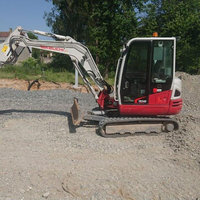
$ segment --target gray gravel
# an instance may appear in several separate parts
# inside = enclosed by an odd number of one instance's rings
[[[31,108],[32,110],[36,109],[45,110],[50,108],[52,111],[52,108],[56,110],[57,111],[66,111],[66,106],[69,107],[73,102],[73,98],[75,97],[81,100],[79,102],[82,107],[83,105],[88,109],[89,107],[89,109],[96,105],[96,103],[93,98],[91,94],[82,93],[76,92],[69,90],[57,90],[35,91],[23,91],[11,89],[1,88],[0,91],[0,97],[2,104],[1,102],[0,108],[3,109],[24,109]]]
[[[199,114],[200,108],[199,104],[200,100],[199,92],[200,76],[191,76],[184,73],[178,73],[182,76],[184,89],[183,93],[184,101],[183,111],[176,117],[180,122],[181,126],[180,130],[170,133],[164,133],[157,135],[140,135],[124,138],[106,139],[99,136],[95,133],[96,126],[93,124],[85,124],[84,126],[74,129],[72,125],[69,112],[74,97],[78,98],[82,109],[86,111],[91,109],[97,105],[91,95],[67,90],[33,91],[28,92],[9,89],[0,89],[0,200],[23,199],[89,199],[93,200],[110,199],[120,200],[125,199],[135,199],[139,200],[148,199],[170,200],[181,199],[200,199],[200,150],[199,146],[200,140],[200,118]]]
[[[73,91],[69,90],[57,90],[35,91],[23,91],[12,89],[0,88],[0,123],[5,120],[15,118],[33,118],[40,117],[40,118],[48,116],[58,115],[69,116],[70,114],[70,108],[73,103],[74,96],[79,99],[79,103],[81,107],[85,112],[91,109],[97,105],[94,99],[91,94],[87,94]]]

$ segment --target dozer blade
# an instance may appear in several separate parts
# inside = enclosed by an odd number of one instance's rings
[[[72,121],[74,125],[79,125],[83,118],[82,117],[78,102],[78,99],[76,98],[74,98],[74,102],[71,108],[71,111]]]

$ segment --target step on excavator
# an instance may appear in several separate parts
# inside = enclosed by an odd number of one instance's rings
[[[178,122],[169,116],[177,114],[181,111],[182,106],[181,89],[181,80],[175,76],[176,41],[176,37],[161,37],[135,38],[131,39],[125,44],[121,50],[121,55],[118,60],[115,77],[114,88],[104,80],[89,50],[86,46],[70,37],[35,30],[33,31],[26,30],[21,27],[17,27],[9,36],[4,43],[0,44],[0,66],[16,62],[18,58],[25,48],[29,48],[30,53],[32,48],[68,55],[71,59],[74,66],[77,70],[82,78],[85,84],[96,100],[98,106],[91,111],[83,115],[80,110],[78,101],[75,97],[74,103],[71,109],[72,118],[74,125],[78,125],[83,121],[96,121],[99,123],[97,131],[100,135],[106,137],[110,137],[127,136],[136,133],[151,133],[168,132],[176,130],[179,128]],[[33,40],[28,37],[28,32],[43,36],[50,37],[52,40]],[[98,91],[94,90],[94,85],[98,86]]]

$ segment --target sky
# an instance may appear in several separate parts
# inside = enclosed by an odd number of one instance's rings
[[[50,12],[52,5],[50,2],[46,2],[45,0],[0,0],[0,32],[5,31],[9,31],[10,27],[14,30],[17,26],[21,26],[23,29],[30,30],[38,30],[47,32],[51,32],[51,28],[46,25],[46,22],[44,18],[44,12]]]

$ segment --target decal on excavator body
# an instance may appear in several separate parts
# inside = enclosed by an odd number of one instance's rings
[[[39,46],[43,49],[49,50],[56,51],[64,52],[66,50],[63,48],[56,47],[48,46]]]
[[[4,53],[7,51],[8,47],[7,45],[4,45],[1,51]]]

